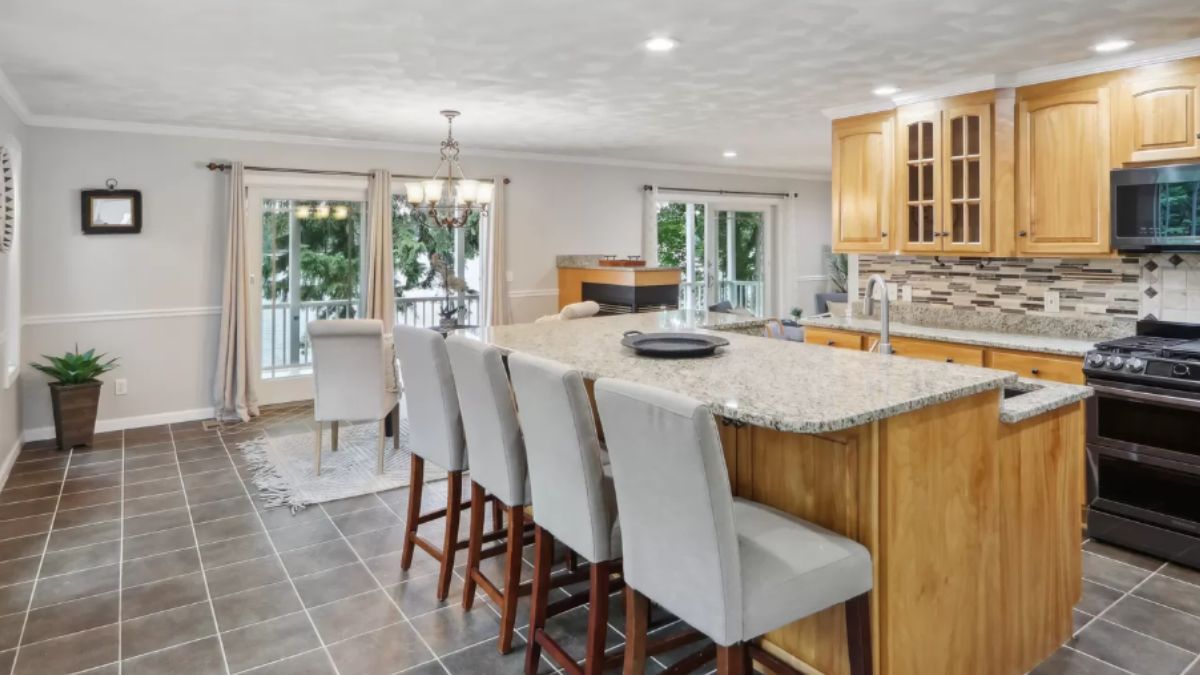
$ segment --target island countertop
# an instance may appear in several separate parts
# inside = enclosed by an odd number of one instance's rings
[[[715,333],[731,342],[714,357],[682,360],[639,357],[619,343],[628,330],[677,332],[718,330],[747,322],[744,316],[679,310],[568,321],[500,326],[472,331],[481,339],[505,351],[523,352],[568,364],[590,379],[614,377],[657,386],[703,401],[714,412],[732,420],[788,432],[810,434],[837,431],[1016,383],[1017,375],[1002,371],[841,350],[728,332]]]
[[[1081,358],[1094,348],[1095,341],[1047,335],[1016,334],[993,331],[973,330],[919,325],[893,321],[890,325],[890,334],[895,336],[971,345],[985,347],[1044,353]],[[861,317],[827,316],[805,317],[798,322],[804,326],[873,334],[880,334],[882,324],[875,319]]]

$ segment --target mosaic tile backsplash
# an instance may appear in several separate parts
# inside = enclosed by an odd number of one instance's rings
[[[1144,315],[1142,306],[1144,261],[1136,257],[1101,259],[1046,259],[886,256],[861,255],[859,259],[859,288],[861,293],[869,276],[878,273],[899,287],[912,286],[912,303],[936,304],[966,310],[1018,314],[1028,313],[1035,314],[1045,313],[1045,296],[1048,290],[1059,292],[1059,310],[1054,316],[1135,319]],[[1200,283],[1200,265],[1196,265],[1196,282]]]
[[[1142,257],[1139,290],[1142,317],[1193,323],[1200,323],[1200,253],[1174,254],[1169,253]]]

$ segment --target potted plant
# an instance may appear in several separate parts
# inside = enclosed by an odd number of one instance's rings
[[[96,355],[94,348],[80,354],[77,344],[74,352],[68,352],[62,356],[42,356],[49,363],[30,363],[32,367],[53,379],[49,384],[51,395],[58,450],[67,450],[79,445],[90,445],[93,440],[100,391],[102,384],[98,377],[116,367],[117,358],[105,360],[105,354]]]
[[[849,300],[847,295],[848,267],[848,258],[846,254],[836,254],[830,253],[825,261],[831,286],[833,287],[833,292],[825,292],[816,294],[817,313],[822,314],[830,312],[829,303],[845,303]]]

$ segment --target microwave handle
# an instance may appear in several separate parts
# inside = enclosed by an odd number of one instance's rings
[[[1200,410],[1200,400],[1189,398],[1124,389],[1092,384],[1091,388],[1098,394],[1103,394],[1113,397],[1165,405],[1175,407]]]

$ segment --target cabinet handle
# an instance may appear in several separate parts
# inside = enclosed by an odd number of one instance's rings
[[[1036,368],[1031,369],[1031,374],[1036,376],[1040,374],[1040,369]]]
[[[826,344],[828,345],[826,346],[831,346],[835,345],[835,340],[828,340]]]
[[[1021,237],[1027,237],[1028,233],[1027,231],[1023,230],[1018,232],[1018,236]]]
[[[946,358],[945,361],[947,363],[954,363],[954,359],[952,358]]]

